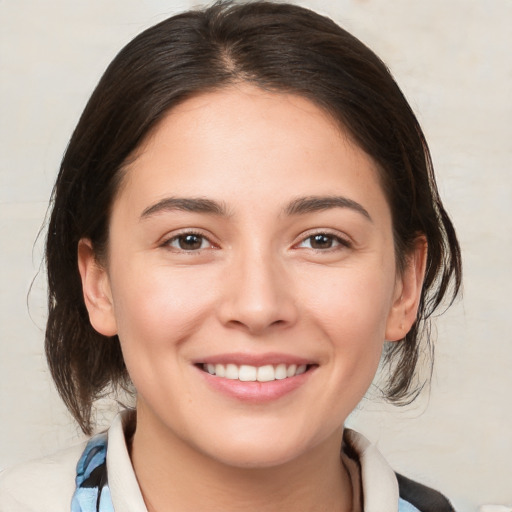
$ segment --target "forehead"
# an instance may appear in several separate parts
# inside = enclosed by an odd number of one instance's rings
[[[173,108],[155,128],[140,147],[127,167],[122,189],[131,194],[134,201],[143,196],[152,197],[178,194],[205,196],[260,198],[278,197],[285,192],[289,195],[303,196],[308,189],[311,194],[331,194],[337,181],[340,189],[360,189],[358,193],[371,191],[375,195],[382,194],[377,167],[372,159],[353,143],[348,133],[324,111],[310,101],[298,95],[270,92],[246,85],[240,85],[196,96]]]
[[[184,140],[207,144],[217,151],[233,152],[239,144],[243,144],[246,151],[264,146],[269,149],[274,146],[269,139],[279,140],[281,149],[286,149],[290,143],[300,142],[304,148],[314,145],[321,145],[326,148],[333,144],[352,143],[350,135],[333,116],[306,98],[299,95],[275,91],[265,91],[258,87],[242,83],[209,92],[198,94],[173,107],[151,131],[144,141],[136,151],[136,157],[150,154],[164,140],[178,137]],[[229,130],[229,139],[224,138]],[[299,149],[295,144],[295,152]]]

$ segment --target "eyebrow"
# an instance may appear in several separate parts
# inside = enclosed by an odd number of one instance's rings
[[[141,215],[141,220],[152,216],[162,212],[181,211],[199,213],[204,213],[219,216],[226,217],[230,216],[227,208],[224,203],[204,198],[191,198],[169,197],[161,200],[144,210]],[[367,210],[358,202],[342,196],[309,196],[305,197],[300,197],[291,201],[284,209],[285,215],[290,216],[300,215],[337,208],[347,208],[353,210],[362,215],[369,220],[373,221]]]
[[[228,210],[224,204],[216,201],[204,198],[189,198],[169,197],[161,200],[155,204],[145,209],[141,215],[141,220],[162,212],[179,211],[203,213],[220,216],[229,216]]]
[[[341,196],[308,196],[298,198],[290,202],[284,210],[285,214],[291,216],[323,211],[335,208],[348,208],[362,215],[370,221],[374,222],[367,210],[359,203],[351,199]]]

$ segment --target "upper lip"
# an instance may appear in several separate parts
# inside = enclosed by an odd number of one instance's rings
[[[276,365],[283,364],[290,365],[294,364],[298,366],[303,365],[311,365],[316,363],[310,359],[288,354],[278,353],[252,354],[246,353],[227,353],[208,356],[194,361],[194,364],[234,364],[238,366],[243,365],[255,366],[257,367],[267,365]]]

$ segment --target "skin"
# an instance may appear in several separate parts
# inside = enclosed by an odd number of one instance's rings
[[[351,510],[350,482],[339,457],[344,421],[364,395],[374,377],[385,341],[401,340],[415,319],[424,270],[425,244],[418,242],[403,271],[397,271],[389,207],[379,182],[376,164],[321,110],[303,97],[265,92],[244,84],[191,98],[171,111],[137,151],[115,200],[111,216],[108,262],[98,262],[87,239],[79,243],[79,266],[91,323],[101,334],[119,336],[127,368],[137,390],[137,426],[130,455],[149,510],[296,510]],[[275,399],[250,401],[218,391],[196,363],[209,358],[233,354],[263,357],[269,353],[302,358],[311,363],[299,386]],[[225,211],[184,211],[168,198],[208,199]],[[345,201],[302,212],[296,200],[313,197],[341,197]],[[186,233],[196,236],[187,246]]]

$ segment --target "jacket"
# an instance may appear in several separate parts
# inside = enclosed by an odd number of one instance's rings
[[[130,421],[130,412],[124,412],[116,418],[107,433],[94,437],[90,441],[60,452],[55,455],[20,465],[0,473],[0,512],[110,512],[114,510],[124,512],[147,512],[128,453],[124,432]],[[350,457],[356,460],[360,472],[363,512],[455,512],[450,502],[440,493],[394,472],[376,448],[360,434],[350,429],[345,429],[344,444]]]

